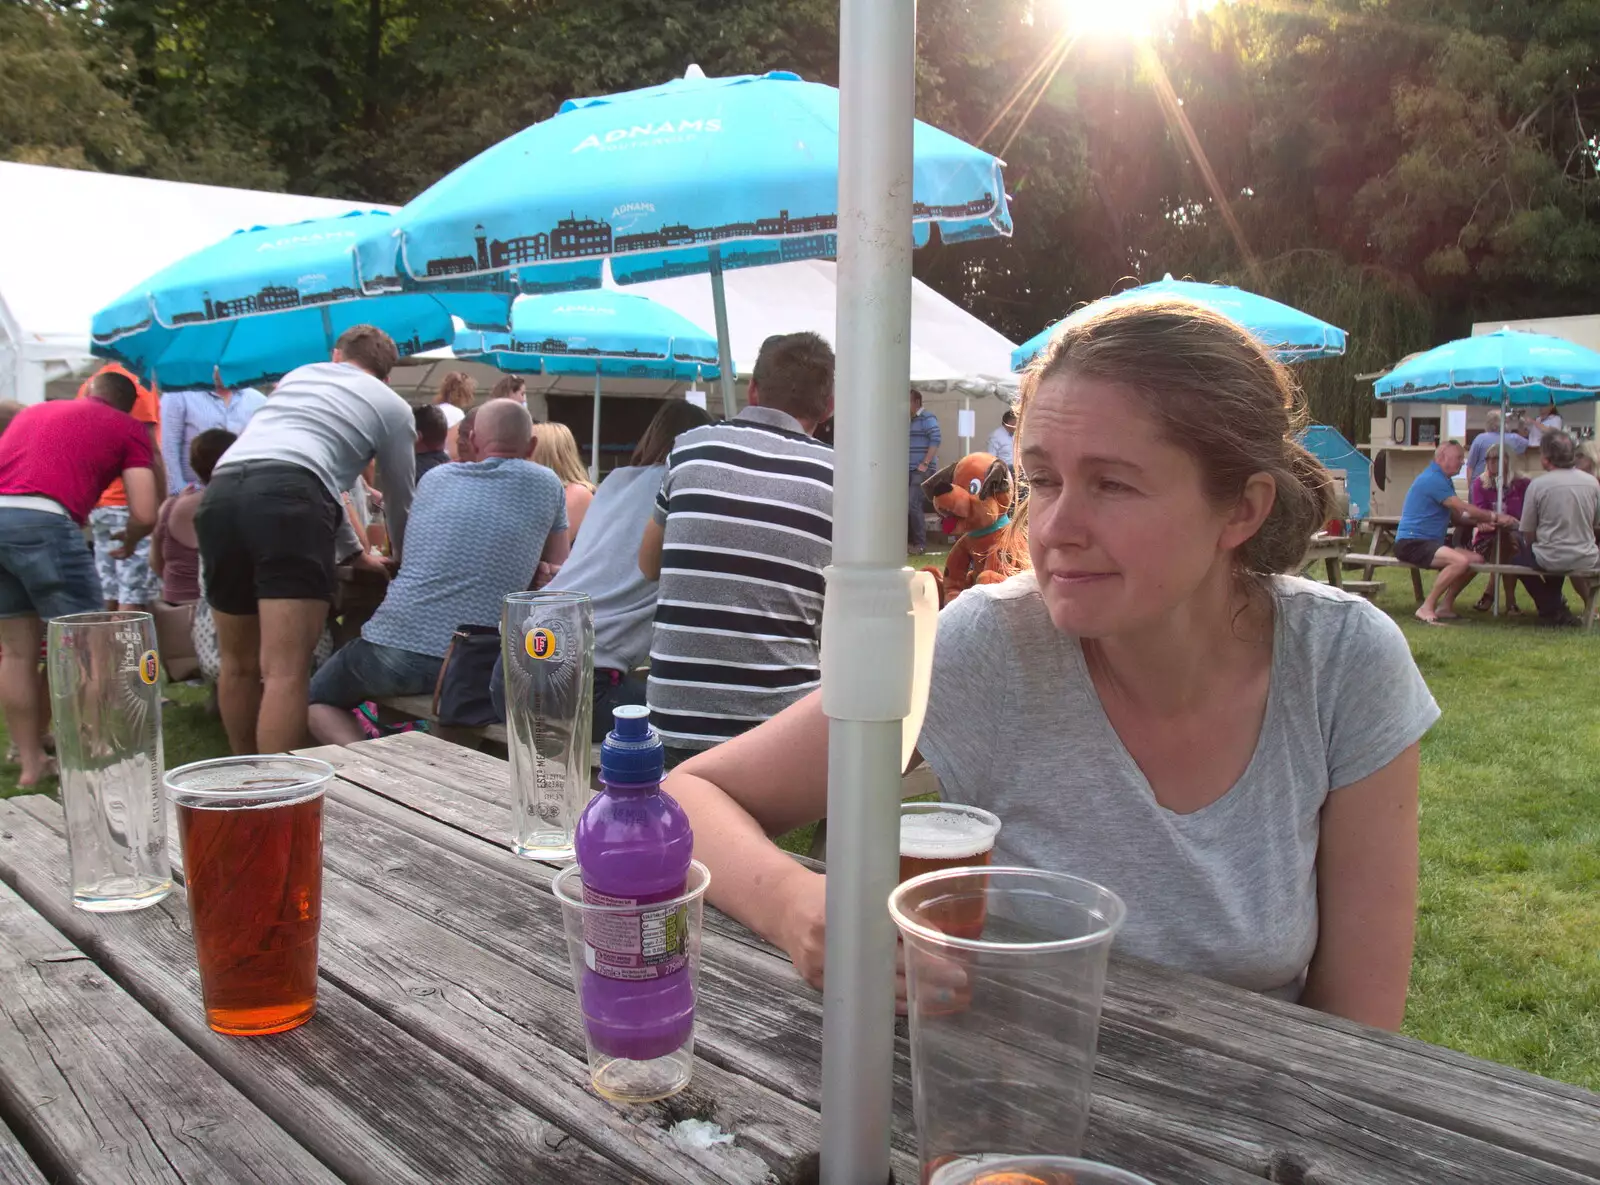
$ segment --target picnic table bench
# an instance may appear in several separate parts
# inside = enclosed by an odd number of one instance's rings
[[[415,733],[311,752],[339,768],[326,800],[324,896],[318,1015],[304,1027],[272,1038],[223,1038],[205,1028],[183,888],[155,907],[121,916],[80,913],[68,904],[63,812],[51,798],[33,794],[0,803],[0,1182],[323,1184],[787,1185],[819,1142],[821,1000],[774,949],[727,917],[707,908],[693,1084],[683,1094],[650,1106],[617,1108],[591,1091],[559,911],[547,888],[555,868],[510,854],[508,766],[494,758]],[[1214,983],[1113,956],[1086,1152],[1169,1185],[1415,1185],[1595,1185],[1600,1182],[1600,1095]],[[892,1162],[900,1185],[918,1182],[904,1021],[897,1024]],[[683,1119],[713,1122],[733,1141],[706,1145],[684,1137]]]
[[[1302,574],[1319,562],[1324,564],[1328,584],[1333,587],[1352,592],[1371,598],[1381,587],[1381,583],[1370,579],[1358,581],[1347,579],[1343,571],[1348,563],[1347,555],[1351,547],[1351,540],[1346,536],[1318,532],[1312,538],[1299,569]]]
[[[1600,594],[1600,570],[1556,573],[1514,564],[1500,564],[1485,562],[1476,562],[1470,565],[1471,572],[1488,575],[1492,579],[1503,576],[1538,578],[1559,575],[1572,579],[1584,602],[1582,620],[1585,628],[1592,628],[1596,613],[1597,594]],[[1362,566],[1368,571],[1381,567],[1408,569],[1416,603],[1420,605],[1426,600],[1422,584],[1422,569],[1392,556],[1373,554],[1352,554],[1346,557],[1349,564]]]

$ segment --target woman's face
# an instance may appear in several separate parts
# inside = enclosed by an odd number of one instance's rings
[[[1079,637],[1107,638],[1159,622],[1192,597],[1209,578],[1230,573],[1232,551],[1253,534],[1271,504],[1270,494],[1256,489],[1264,508],[1217,508],[1203,494],[1200,468],[1188,453],[1165,440],[1155,420],[1143,410],[1136,397],[1111,384],[1061,375],[1043,381],[1027,411],[1020,436],[1020,462],[1029,484],[1029,550],[1044,600],[1056,628]]]

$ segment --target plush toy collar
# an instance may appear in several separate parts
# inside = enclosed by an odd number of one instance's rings
[[[1005,528],[1011,524],[1010,514],[1004,514],[994,523],[988,527],[973,531],[968,533],[968,538],[979,538],[987,536]]]

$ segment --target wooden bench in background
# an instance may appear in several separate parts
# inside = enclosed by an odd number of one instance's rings
[[[1513,564],[1499,564],[1480,562],[1469,565],[1474,573],[1488,575],[1491,579],[1502,576],[1523,577],[1542,577],[1562,575],[1571,580],[1583,598],[1584,606],[1582,618],[1585,629],[1591,628],[1595,619],[1597,594],[1600,594],[1600,571],[1555,573]],[[1422,569],[1391,556],[1368,554],[1353,554],[1346,557],[1345,564],[1364,567],[1368,571],[1381,567],[1409,569],[1416,604],[1421,605],[1425,599],[1422,583]]]
[[[497,746],[493,751],[502,756],[506,753],[507,737],[505,724],[493,724],[480,728],[441,726],[433,712],[433,698],[429,694],[388,698],[376,701],[381,721],[388,724],[399,724],[417,720],[428,721],[431,734],[450,742],[474,749]]]

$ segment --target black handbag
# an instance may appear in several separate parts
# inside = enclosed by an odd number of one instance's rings
[[[499,627],[463,625],[456,628],[442,663],[434,695],[433,714],[439,724],[451,727],[481,728],[499,721],[490,699],[491,676],[501,648]]]

